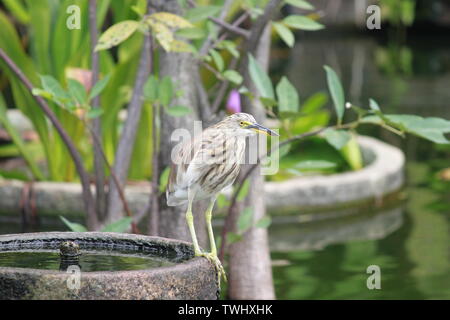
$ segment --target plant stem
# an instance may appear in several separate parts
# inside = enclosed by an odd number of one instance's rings
[[[73,160],[81,182],[84,205],[87,215],[87,221],[86,223],[89,230],[96,230],[98,226],[98,220],[95,209],[95,204],[90,187],[89,178],[88,174],[84,167],[81,157],[72,140],[64,129],[55,115],[43,98],[39,96],[32,95],[38,104],[39,106],[49,119],[57,131],[68,150]],[[26,76],[20,69],[10,58],[3,49],[0,48],[0,57],[16,75],[19,79],[31,93],[34,87],[33,85]]]
[[[101,117],[96,117],[93,121],[93,127],[92,131],[96,136],[99,142],[94,144],[94,168],[95,174],[96,196],[96,207],[100,220],[104,220],[106,212],[106,202],[105,183],[104,168],[102,158],[102,144],[101,121]],[[92,83],[92,87],[94,87],[99,78],[99,53],[94,50],[98,40],[97,19],[96,20],[97,12],[96,0],[89,0],[89,28],[90,32],[91,54]],[[100,108],[99,98],[101,97],[97,96],[92,101],[91,105],[93,109]]]
[[[89,131],[94,141],[94,145],[98,147],[99,152],[102,159],[106,165],[115,184],[117,188],[123,206],[126,213],[128,217],[134,217],[127,203],[124,191],[119,182],[110,165],[102,147],[100,138],[95,131],[93,127],[92,129],[87,122],[88,121],[83,121],[86,127]],[[134,220],[131,225],[132,227],[132,232],[137,234],[139,231]]]
[[[148,224],[148,234],[154,236],[159,235],[159,174],[159,147],[158,134],[159,112],[160,108],[158,103],[153,104],[152,125],[152,143],[153,147],[152,158],[152,191],[150,197],[150,206]]]

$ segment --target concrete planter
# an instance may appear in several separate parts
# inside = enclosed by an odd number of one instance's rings
[[[34,233],[0,236],[0,251],[56,249],[62,241],[73,241],[79,244],[81,250],[85,250],[107,246],[112,252],[125,248],[141,252],[149,252],[163,256],[168,254],[175,255],[178,262],[174,265],[143,270],[129,271],[111,271],[81,272],[80,288],[75,291],[67,286],[67,281],[70,274],[64,271],[21,268],[0,267],[0,299],[127,299],[217,299],[219,290],[216,281],[217,277],[213,266],[205,258],[194,258],[190,243],[157,237],[152,237],[130,234],[101,233],[91,232],[84,233],[66,232],[49,232],[47,233]]]
[[[299,177],[280,182],[266,182],[265,187],[267,208],[271,210],[281,211],[298,208],[304,210],[326,208],[337,206],[345,206],[371,199],[378,198],[396,191],[402,187],[404,180],[403,172],[405,160],[402,151],[397,148],[371,137],[360,136],[358,140],[363,151],[366,167],[358,171],[322,176],[311,176]],[[38,182],[33,184],[35,206],[39,215],[45,215],[84,216],[80,185],[75,183]],[[0,214],[11,215],[18,215],[21,210],[20,205],[23,195],[24,182],[9,180],[2,180],[0,184]],[[150,185],[144,183],[138,186],[128,186],[125,191],[131,210],[136,214],[140,213],[148,204]]]

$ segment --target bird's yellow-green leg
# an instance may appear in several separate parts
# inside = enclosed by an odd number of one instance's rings
[[[205,216],[208,233],[210,244],[211,253],[202,253],[201,255],[207,258],[215,267],[218,273],[219,281],[222,276],[226,282],[226,274],[222,265],[217,255],[217,251],[213,232],[212,223],[212,211],[216,198],[214,196],[211,200],[209,205],[205,213]]]
[[[200,256],[202,253],[198,244],[194,224],[194,220],[192,212],[192,206],[193,198],[189,197],[188,206],[186,214],[186,220],[188,225],[192,240],[193,243],[195,256]]]

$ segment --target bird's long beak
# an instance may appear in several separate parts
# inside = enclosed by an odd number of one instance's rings
[[[252,124],[251,124],[246,127],[248,129],[252,129],[257,132],[259,133],[263,133],[267,135],[274,136],[279,136],[279,134],[273,131],[272,130],[265,127],[256,123]]]

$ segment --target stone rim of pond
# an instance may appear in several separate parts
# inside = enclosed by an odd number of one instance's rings
[[[178,240],[140,235],[98,232],[45,232],[21,234],[0,235],[0,251],[8,251],[24,249],[43,249],[51,247],[56,249],[58,244],[62,241],[76,241],[82,250],[90,245],[103,243],[112,245],[117,244],[141,247],[142,252],[167,253],[175,254],[177,263],[173,265],[141,270],[103,271],[80,272],[80,289],[70,287],[68,281],[76,280],[72,271],[67,271],[5,267],[0,267],[0,299],[128,299],[217,299],[219,291],[215,269],[206,259],[193,256],[191,244]]]

